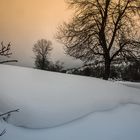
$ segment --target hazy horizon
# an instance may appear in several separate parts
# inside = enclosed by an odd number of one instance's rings
[[[9,42],[11,42],[12,45],[11,50],[13,54],[11,58],[16,59],[20,62],[14,64],[17,65],[22,66],[33,67],[34,65],[34,55],[32,51],[33,45],[40,39],[46,39],[52,41],[52,45],[53,49],[51,57],[52,61],[60,60],[60,61],[64,62],[66,67],[73,67],[81,65],[80,61],[74,59],[69,57],[64,54],[63,45],[59,43],[54,39],[54,35],[56,34],[57,28],[57,27],[65,21],[69,20],[71,17],[72,13],[67,7],[66,3],[62,0],[19,0],[0,0],[0,17],[1,15],[0,22],[0,42],[4,41],[5,44]]]

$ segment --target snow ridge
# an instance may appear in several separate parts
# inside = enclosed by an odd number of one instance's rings
[[[96,112],[108,111],[116,108],[123,105],[130,104],[135,104],[140,105],[140,89],[135,89],[114,83],[94,78],[90,78],[88,77],[71,75],[45,71],[38,70],[27,68],[18,67],[16,66],[0,65],[0,90],[1,88],[0,97],[0,112],[6,112],[7,110],[20,109],[20,112],[13,114],[9,120],[9,123],[19,126],[30,128],[45,128],[52,127],[64,124],[72,121],[79,118],[84,117],[91,113]]]

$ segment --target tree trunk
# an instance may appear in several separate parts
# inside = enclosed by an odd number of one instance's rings
[[[103,78],[104,80],[108,80],[108,79],[110,75],[110,66],[111,64],[110,59],[105,59],[104,73]]]

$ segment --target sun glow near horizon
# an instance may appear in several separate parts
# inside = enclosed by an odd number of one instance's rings
[[[71,18],[72,11],[68,10],[68,8],[64,0],[0,0],[0,41],[9,42],[11,40],[13,48],[12,46],[13,57],[18,59],[20,64],[21,65],[30,66],[28,65],[33,65],[33,61],[35,61],[31,58],[34,56],[32,50],[32,48],[35,42],[40,39],[43,38],[53,41],[53,45],[54,49],[53,53],[56,58],[61,58],[65,57],[63,53],[63,51],[62,44],[57,43],[54,39],[54,34],[55,36],[57,26],[64,22],[62,21],[66,21]]]

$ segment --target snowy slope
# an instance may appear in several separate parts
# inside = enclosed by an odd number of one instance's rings
[[[71,75],[57,73],[24,68],[13,66],[0,65],[0,100],[0,112],[5,112],[10,110],[19,108],[20,112],[12,115],[9,122],[18,126],[22,126],[30,128],[43,128],[52,127],[66,123],[85,116],[91,113],[105,111],[113,109],[126,104],[135,104],[140,105],[140,90],[131,88],[121,85],[116,84],[111,82],[108,82],[94,78]]]
[[[120,81],[117,83],[123,84],[121,85],[126,85],[126,86],[135,88],[140,89],[140,82],[128,82]]]
[[[83,118],[61,126],[47,129],[30,129],[20,128],[13,126],[9,124],[3,124],[5,123],[0,124],[1,131],[4,128],[6,128],[6,133],[4,136],[0,137],[0,140],[140,140],[140,106],[136,105],[130,105],[132,104],[129,105],[121,106],[118,108],[113,110],[101,112],[96,112],[88,116]]]

